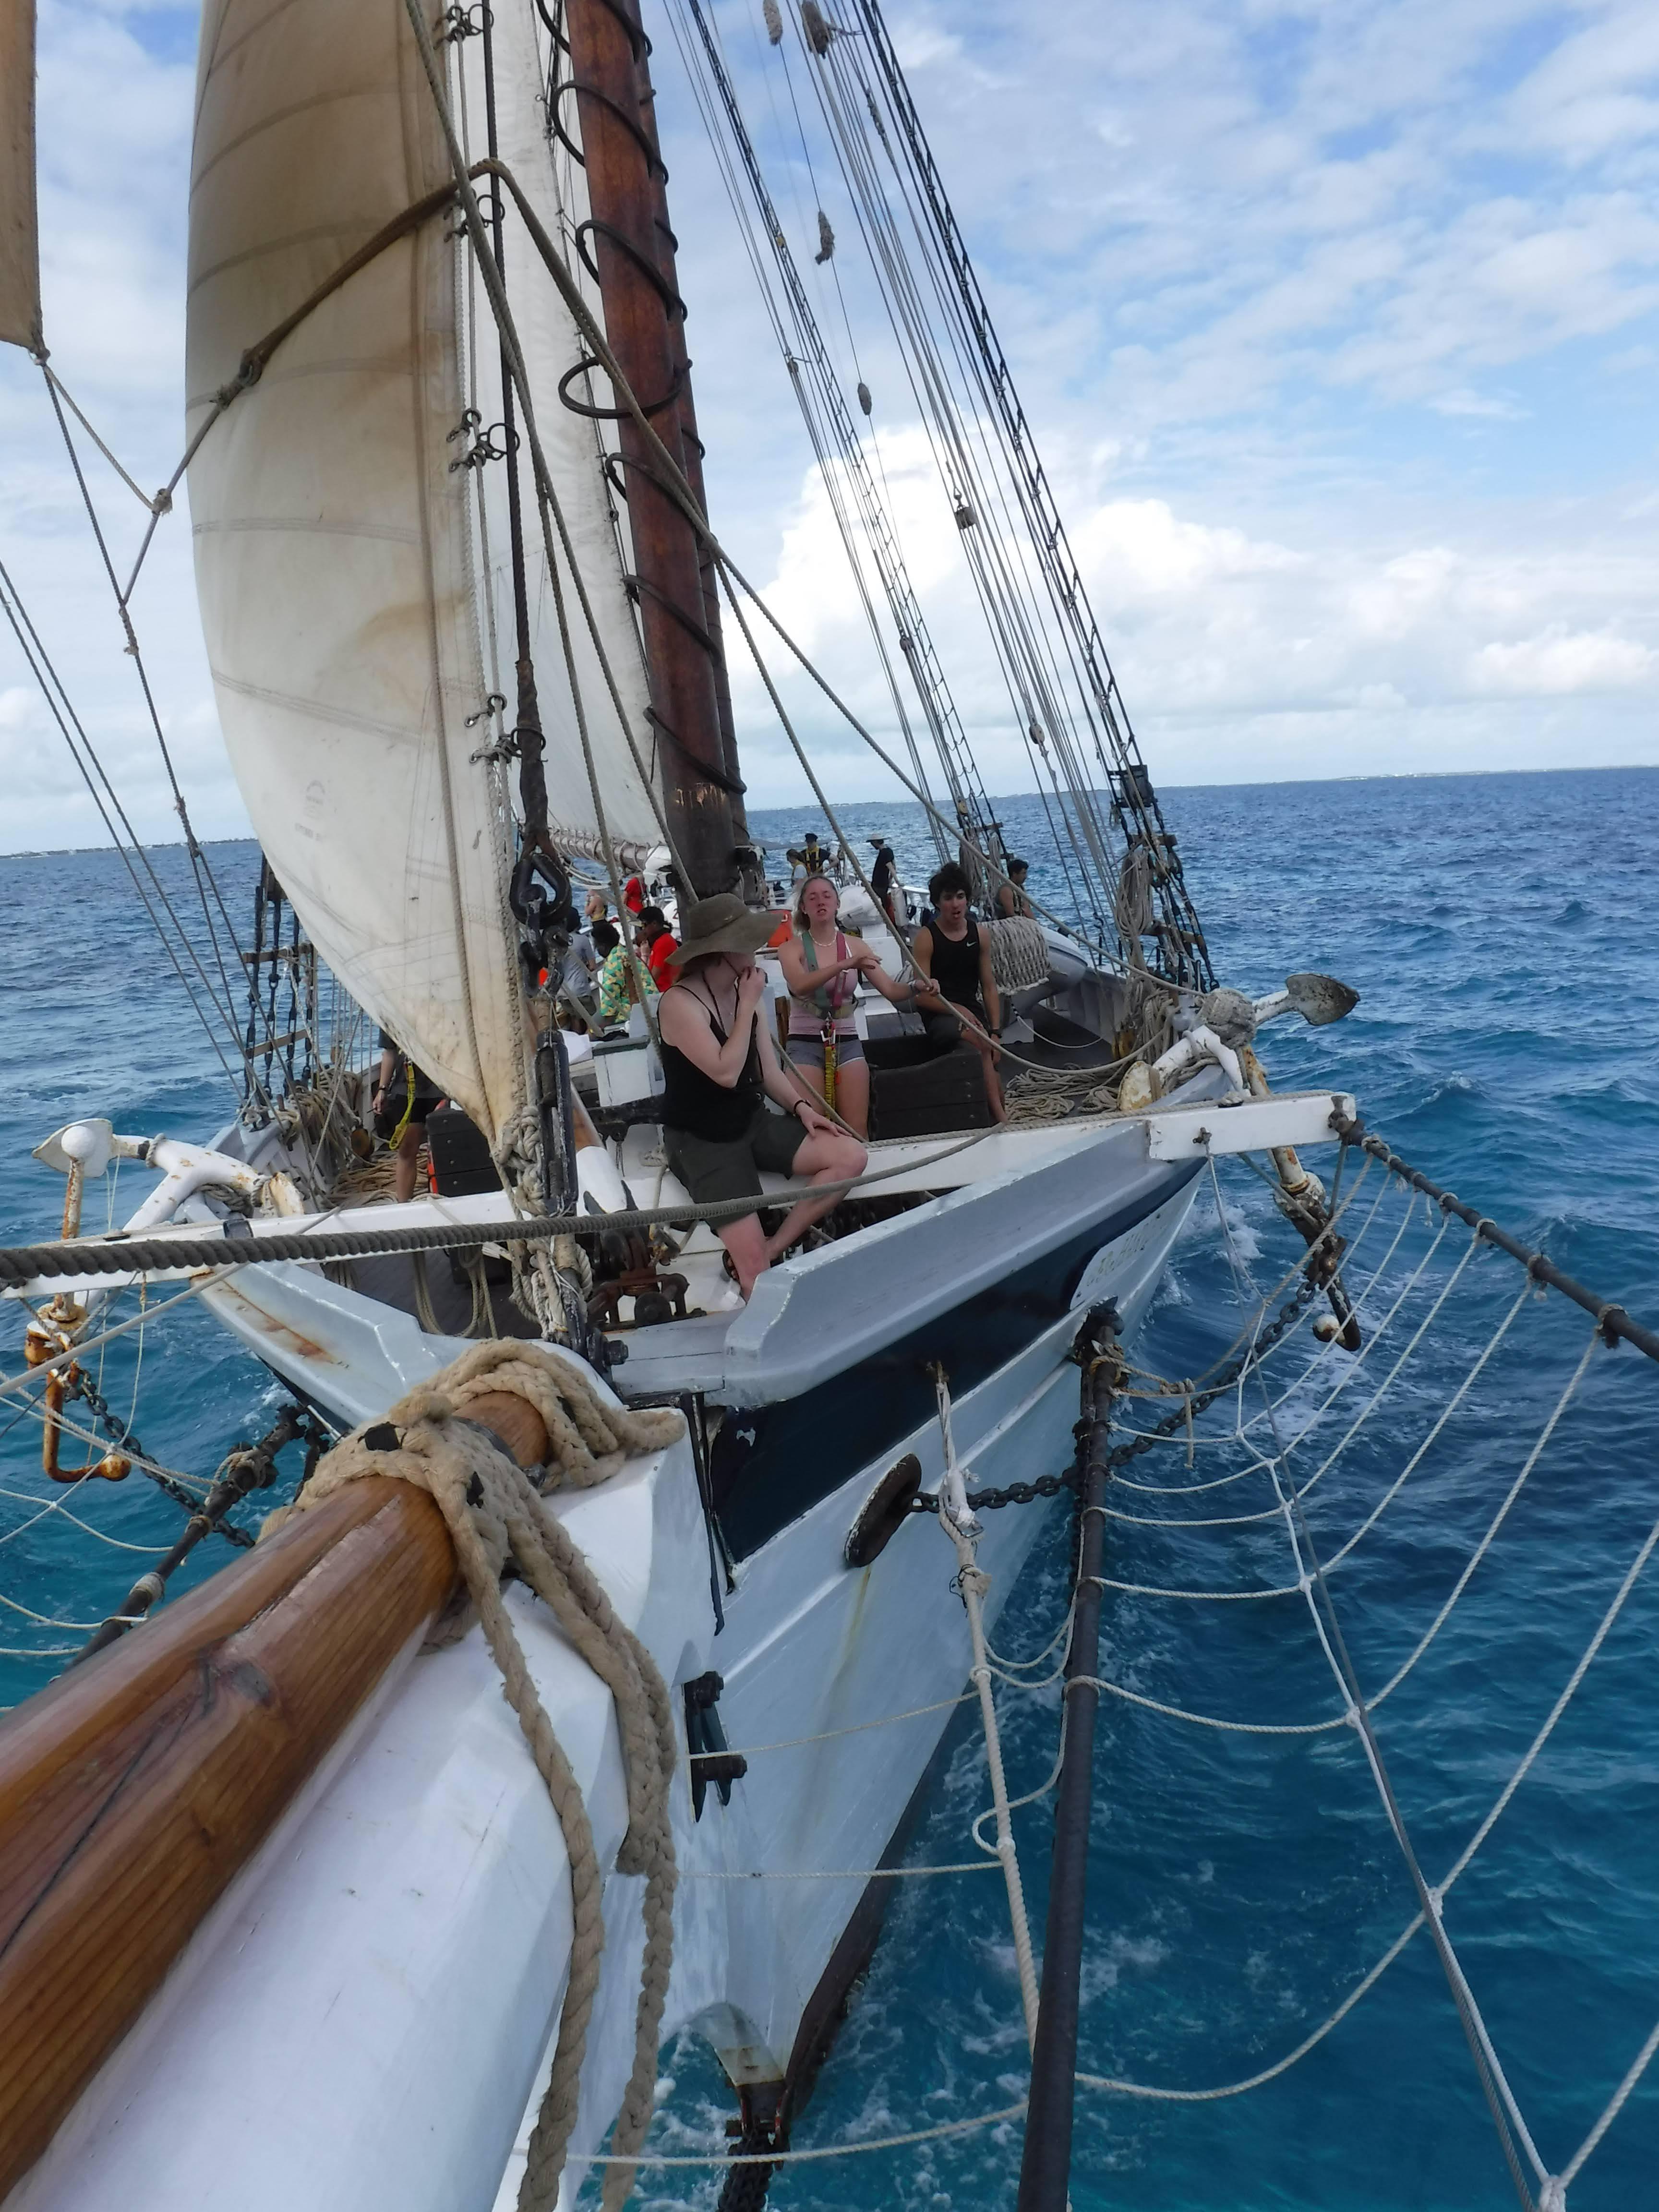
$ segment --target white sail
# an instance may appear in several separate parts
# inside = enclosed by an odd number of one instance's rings
[[[649,690],[637,621],[622,581],[628,550],[626,511],[615,504],[603,477],[604,451],[617,445],[616,425],[577,413],[559,398],[559,381],[585,353],[568,313],[518,219],[510,195],[503,194],[507,272],[514,320],[524,350],[540,441],[558,493],[605,656],[628,713],[634,747],[625,741],[591,635],[568,574],[562,572],[575,681],[584,703],[605,821],[613,837],[645,848],[660,844],[659,811],[644,788],[635,758],[654,774],[656,743],[646,714]],[[556,163],[546,126],[550,41],[532,0],[495,0],[492,30],[498,152],[584,287],[591,310],[603,324],[602,301],[570,242],[587,210],[581,169],[564,155]],[[546,562],[527,441],[516,455],[521,489],[533,654],[539,678],[551,817],[556,837],[569,851],[596,852],[597,826]],[[502,678],[510,675],[512,592],[504,485],[493,465],[483,476]],[[500,417],[498,347],[481,285],[477,288],[479,402],[490,422]],[[482,38],[461,45],[471,158],[484,154]],[[572,396],[586,404],[611,405],[615,398],[601,375],[575,380]],[[580,144],[578,103],[567,94],[559,106],[565,133]]]
[[[261,844],[323,957],[354,995],[484,1127],[497,1133],[524,1100],[526,1048],[514,928],[505,897],[513,836],[504,764],[489,757],[491,691],[513,692],[510,587],[490,610],[480,553],[481,508],[493,568],[507,551],[504,472],[455,465],[466,448],[465,411],[489,400],[494,329],[467,331],[465,247],[442,212],[382,252],[307,316],[208,433],[189,472],[200,604],[228,752]],[[404,9],[396,0],[210,0],[203,39],[191,200],[188,378],[192,432],[241,359],[368,240],[452,176],[441,126]],[[574,325],[521,246],[513,293],[550,463],[624,701],[645,735],[643,667],[592,428],[557,405],[556,381],[580,354]],[[598,830],[551,610],[533,501],[526,514],[552,821],[575,844],[592,844]],[[572,593],[575,650],[613,834],[653,843],[656,820],[628,755]],[[533,37],[507,0],[496,76],[525,185],[553,213],[551,161],[533,125]]]

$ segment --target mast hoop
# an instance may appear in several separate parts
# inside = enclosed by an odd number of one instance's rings
[[[557,390],[561,402],[568,410],[592,421],[633,420],[633,410],[622,408],[606,408],[579,401],[570,396],[568,387],[574,379],[596,368],[604,369],[605,364],[596,356],[584,355],[560,380]],[[684,374],[678,369],[666,394],[653,404],[641,404],[640,411],[648,416],[662,413],[678,400],[684,386]]]
[[[715,662],[724,659],[721,649],[709,632],[656,586],[637,573],[623,571],[623,577],[624,586],[637,605],[642,596],[647,596],[672,617]]]
[[[602,457],[603,471],[612,488],[624,501],[629,496],[619,470],[629,468],[645,476],[665,497],[678,502],[677,488],[643,456],[630,456],[619,448],[608,449]],[[713,536],[706,522],[686,513],[684,517],[702,544],[713,546]],[[700,441],[695,441],[701,454],[706,451]]]
[[[690,749],[674,729],[652,705],[647,705],[645,716],[653,728],[675,746],[684,757],[693,764],[701,778],[713,784],[730,796],[741,797],[746,793],[747,786],[741,779],[730,777],[724,771],[704,762]]]
[[[616,0],[597,0],[599,3],[614,18],[628,38],[633,58],[636,65],[649,58],[653,50],[652,42],[641,24],[635,21]]]
[[[550,12],[544,0],[535,0],[537,11],[556,49],[562,48],[567,53],[570,52],[570,45],[559,23]]]
[[[596,283],[604,284],[597,263],[588,249],[587,236],[591,234],[601,234],[633,264],[658,295],[667,317],[684,324],[688,312],[684,301],[664,278],[655,262],[643,253],[618,227],[591,216],[575,227],[574,239],[577,252]]]
[[[584,82],[573,76],[556,82],[549,95],[549,112],[551,129],[582,167],[587,167],[586,157],[575,146],[556,118],[558,100],[568,92],[574,92],[582,98],[596,100],[612,114],[638,145],[654,181],[666,185],[669,172],[642,130],[623,107],[599,88]]]

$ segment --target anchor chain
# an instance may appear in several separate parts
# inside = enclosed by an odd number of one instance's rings
[[[1256,1334],[1245,1351],[1227,1364],[1205,1389],[1185,1397],[1175,1411],[1110,1452],[1108,1465],[1114,1472],[1184,1427],[1192,1417],[1226,1394],[1251,1365],[1287,1334],[1324,1285],[1316,1277],[1316,1255],[1302,1277],[1297,1288],[1271,1323]],[[1081,1479],[1080,1459],[1064,1473],[968,1492],[968,1504],[974,1512],[1030,1504],[1076,1490]],[[920,1492],[910,1503],[910,1513],[939,1513],[939,1494]]]
[[[116,1413],[89,1377],[82,1370],[78,1391],[75,1395],[86,1403],[100,1427],[116,1447],[131,1456],[140,1472],[192,1516],[201,1511],[202,1499],[181,1483],[151,1465],[146,1465],[143,1448],[131,1424]],[[228,1522],[221,1522],[215,1530],[237,1547],[252,1549],[255,1539],[245,1531]]]

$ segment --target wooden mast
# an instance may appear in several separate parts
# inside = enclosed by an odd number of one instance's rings
[[[567,0],[564,24],[579,112],[590,210],[577,244],[600,282],[607,339],[628,381],[664,445],[701,494],[701,453],[695,432],[679,300],[648,71],[648,48],[635,0]],[[712,569],[696,532],[657,479],[659,469],[636,422],[623,412],[617,424],[635,563],[631,586],[641,611],[668,823],[698,897],[730,888],[733,878],[732,850],[744,819]]]

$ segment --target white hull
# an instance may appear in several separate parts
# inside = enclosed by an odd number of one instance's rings
[[[135,2203],[237,2207],[239,2212],[469,2212],[509,2201],[561,1996],[569,1920],[564,1854],[557,1826],[477,1632],[459,1647],[406,1663],[202,1931],[158,2000],[98,2078],[11,2205],[20,2212],[130,2212]],[[958,1695],[969,1662],[953,1552],[933,1522],[916,1516],[866,1570],[848,1570],[842,1549],[862,1501],[898,1455],[915,1450],[931,1487],[942,1465],[936,1422],[919,1417],[739,1563],[722,1633],[714,1634],[705,1522],[686,1443],[560,1509],[672,1686],[714,1667],[726,1678],[719,1713],[735,1748],[820,1736]],[[876,1868],[951,1717],[950,1711],[754,1757],[724,1810],[714,1790],[695,1822],[684,1772],[674,1796],[681,1882],[666,2034],[692,2026],[714,2044],[736,2079],[778,2079],[803,2061],[802,2024],[866,1887],[863,1881],[726,1881],[720,1875]],[[957,1449],[978,1484],[1028,1479],[1069,1462],[1078,1371],[1066,1358],[1082,1309],[1111,1297],[1130,1329],[1143,1317],[1194,1196],[1194,1181],[1109,1152],[1115,1133],[1096,1132],[1091,1180],[1142,1188],[1141,1216],[1081,1267],[1059,1312],[955,1400]],[[369,1389],[382,1411],[422,1352],[437,1364],[456,1349],[305,1269],[285,1268],[208,1294],[223,1318],[276,1369],[355,1419]],[[526,1651],[586,1795],[603,1864],[613,1859],[624,1816],[619,1753],[608,1697],[519,1589],[511,1597]],[[608,1942],[574,2149],[599,2146],[626,2079],[639,1955],[637,1882],[612,1875],[607,1890]],[[818,1333],[848,1291],[834,1246],[779,1275],[775,1316],[744,1315],[766,1334],[793,1316]],[[975,1194],[967,1188],[889,1225],[908,1232],[902,1257],[924,1310]],[[1048,1507],[990,1513],[981,1550],[994,1619],[1038,1535]],[[1055,1206],[1079,1205],[1059,1149],[1048,1170]],[[1012,1236],[992,1179],[978,1232]],[[1014,1176],[1029,1231],[1044,1173]],[[898,1323],[886,1271],[888,1334]]]

